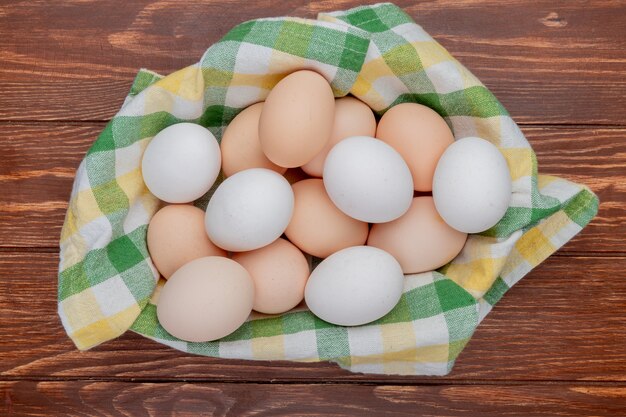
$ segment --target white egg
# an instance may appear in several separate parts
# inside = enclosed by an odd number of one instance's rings
[[[364,222],[379,223],[391,221],[403,215],[410,207],[413,197],[413,182],[409,168],[399,153],[383,141],[374,138],[363,136],[354,136],[341,141],[331,149],[324,164],[323,179],[325,187],[330,198],[337,207],[347,215]]]
[[[492,227],[503,217],[510,203],[512,187],[510,173],[505,158],[496,146],[483,139],[475,137],[467,137],[457,141],[448,147],[439,160],[434,175],[432,192],[435,205],[438,212],[445,222],[456,230],[466,233],[479,233]]]
[[[284,232],[293,214],[294,202],[294,197],[292,189],[288,181],[281,175],[271,170],[262,168],[254,168],[238,172],[226,179],[218,187],[211,198],[207,207],[205,219],[205,226],[209,237],[212,242],[223,249],[236,252],[253,250],[268,245],[278,238]]]
[[[305,302],[314,315],[330,323],[347,326],[353,326],[365,324],[383,317],[393,309],[400,299],[403,291],[404,277],[400,264],[389,254],[381,249],[365,246],[355,246],[338,251],[321,262],[312,273],[305,288]]]
[[[171,203],[186,203],[198,199],[210,189],[219,174],[221,162],[220,148],[213,134],[205,128],[199,125],[191,123],[180,123],[168,127],[159,132],[149,143],[143,155],[142,164],[142,173],[144,181],[151,193],[161,200]]]

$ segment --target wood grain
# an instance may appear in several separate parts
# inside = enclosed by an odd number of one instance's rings
[[[285,15],[313,17],[319,12],[344,9],[361,4],[354,0],[331,0],[320,2],[297,0],[268,2],[140,0],[119,3],[74,1],[38,2],[7,1],[0,8],[0,120],[108,120],[119,107],[138,68],[147,67],[166,74],[197,61],[208,46],[217,40],[236,24],[252,18]],[[417,2],[401,0],[398,4],[487,85],[501,100],[517,121],[525,123],[544,123],[624,125],[626,109],[626,1],[565,2],[541,1],[448,0],[437,2]]]
[[[258,17],[286,15],[314,18],[317,13],[360,5],[356,0],[288,1],[136,0],[123,2],[6,0],[0,3],[0,274],[0,416],[93,416],[306,415],[554,416],[626,416],[626,216],[626,0],[563,1],[485,0],[395,1],[487,85],[520,124],[537,153],[540,171],[589,185],[601,198],[600,212],[588,228],[514,287],[483,321],[449,377],[437,378],[352,374],[331,363],[260,362],[216,359],[184,354],[131,333],[86,352],[77,352],[63,331],[56,313],[56,285],[58,240],[76,167],[93,140],[120,106],[138,69],[144,67],[166,74],[197,61],[206,48],[239,22]]]
[[[184,354],[131,333],[86,352],[77,352],[65,335],[56,314],[56,285],[57,259],[55,254],[33,253],[1,253],[0,258],[0,348],[0,378],[99,378],[129,380],[174,380],[179,379],[209,381],[276,381],[285,382],[324,381],[401,383],[421,381],[547,381],[551,380],[626,381],[626,281],[624,277],[626,258],[580,257],[553,257],[536,269],[509,292],[480,326],[449,377],[441,379],[352,374],[332,364],[302,364],[287,362],[256,362],[216,359]]]
[[[60,415],[69,416],[146,416],[165,415],[188,416],[257,416],[264,415],[331,416],[335,417],[384,415],[395,416],[435,416],[446,417],[476,415],[484,417],[497,416],[525,417],[618,416],[626,412],[626,389],[625,385],[609,386],[590,386],[582,384],[504,386],[479,385],[457,386],[395,386],[339,385],[335,384],[315,385],[246,384],[134,383],[88,381],[21,381],[17,382],[0,382],[0,394],[4,394],[5,402],[0,408],[7,417]]]
[[[0,153],[3,157],[0,174],[0,247],[57,247],[75,170],[91,143],[103,128],[103,123],[74,124],[66,123],[28,123],[20,122],[0,124]],[[626,212],[623,207],[626,195],[626,129],[598,129],[525,127],[524,131],[537,153],[540,172],[560,176],[587,185],[599,195],[601,202],[599,214],[585,231],[565,246],[560,253],[578,253],[586,251],[626,253]]]

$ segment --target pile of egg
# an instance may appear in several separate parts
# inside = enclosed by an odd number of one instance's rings
[[[316,72],[305,70],[286,75],[271,91],[265,101],[242,110],[226,128],[220,145],[210,131],[196,124],[179,123],[162,130],[151,141],[143,154],[142,171],[147,188],[166,205],[153,216],[147,231],[147,246],[156,268],[166,280],[157,300],[157,318],[166,331],[183,340],[197,342],[216,340],[234,332],[255,311],[267,314],[281,314],[301,304],[304,299],[309,310],[321,319],[337,325],[355,326],[377,320],[392,310],[402,296],[404,275],[433,270],[451,261],[463,249],[468,233],[478,233],[495,225],[506,212],[511,196],[511,179],[505,159],[495,146],[483,139],[472,137],[455,140],[446,122],[433,109],[411,102],[391,107],[378,122],[369,106],[351,96],[335,99],[329,83]],[[208,193],[222,170],[226,179],[214,190],[205,212],[190,203]],[[312,257],[324,258],[311,273],[310,268]]]

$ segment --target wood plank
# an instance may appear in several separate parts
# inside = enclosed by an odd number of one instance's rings
[[[10,1],[0,7],[0,120],[107,120],[118,110],[138,68],[145,67],[166,74],[197,61],[208,47],[239,22],[252,18],[285,15],[313,17],[319,12],[343,9],[362,4],[355,0],[256,2],[246,2],[244,7],[235,0],[200,2],[193,1],[143,0],[118,3],[114,8],[105,2],[87,2],[74,0],[61,3]],[[397,1],[399,5],[485,83],[500,99],[517,121],[527,123],[624,124],[626,101],[626,2],[607,0],[576,2],[544,0],[538,1],[447,0],[438,2]]]
[[[6,399],[0,408],[7,417],[60,415],[77,416],[93,415],[104,416],[122,415],[143,416],[177,415],[182,416],[218,415],[223,416],[291,415],[342,416],[388,415],[397,416],[433,415],[444,417],[475,415],[486,417],[492,416],[529,417],[611,416],[622,415],[626,412],[626,386],[593,386],[582,384],[503,386],[481,385],[453,386],[449,385],[423,386],[377,386],[338,384],[310,385],[293,384],[287,385],[273,384],[135,383],[89,381],[22,381],[18,382],[0,382],[0,394]]]
[[[91,143],[103,128],[103,123],[72,124],[68,123],[28,123],[21,122],[0,124],[0,153],[3,157],[0,170],[0,247],[57,247],[75,170]],[[604,252],[626,252],[626,212],[622,209],[626,198],[626,129],[594,129],[525,127],[524,131],[536,150],[541,172],[560,176],[589,185],[600,197],[601,203],[599,215],[586,230],[563,248],[561,253],[578,253],[590,250]]]
[[[0,247],[20,246],[25,247],[57,246],[76,170],[90,145],[104,127],[104,123],[84,125],[62,124],[17,124],[11,123],[0,125],[0,154],[3,158],[0,167]]]
[[[598,214],[585,230],[562,248],[562,252],[626,252],[626,211],[624,207],[626,200],[626,139],[626,130],[618,129],[605,130],[599,129],[522,128],[536,153],[539,173],[553,175],[586,185],[597,194],[600,200],[600,206]]]
[[[549,380],[626,381],[626,281],[624,277],[626,257],[551,257],[509,292],[479,327],[451,374],[445,378],[405,377],[352,374],[328,363],[257,362],[209,358],[185,354],[130,333],[87,352],[77,352],[65,335],[56,314],[56,285],[57,259],[54,253],[0,253],[0,341],[0,379],[67,378],[99,378],[129,380],[164,380],[237,381],[324,382],[337,381],[399,383],[454,381],[545,381]]]

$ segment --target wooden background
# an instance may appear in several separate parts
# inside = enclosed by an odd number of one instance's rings
[[[518,284],[485,319],[450,375],[442,378],[353,375],[329,363],[248,362],[207,358],[183,354],[132,334],[80,354],[65,336],[56,313],[58,239],[75,170],[90,144],[119,107],[138,68],[147,67],[164,75],[197,61],[208,46],[236,24],[250,18],[285,15],[314,17],[318,12],[353,7],[358,1],[161,1],[0,1],[0,416],[105,415],[345,415],[538,416],[626,416],[626,116],[626,1],[447,0],[438,2],[402,1],[397,2],[492,90],[519,123],[537,152],[540,171],[588,184],[601,198],[600,214],[587,229]]]

